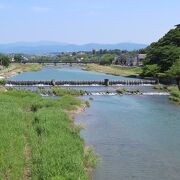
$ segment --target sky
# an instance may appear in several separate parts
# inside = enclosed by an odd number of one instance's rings
[[[0,0],[0,44],[4,43],[19,42],[53,41],[59,42],[80,44],[89,43],[110,43],[131,42],[149,44],[157,40],[161,37],[175,25],[180,23],[180,0]]]

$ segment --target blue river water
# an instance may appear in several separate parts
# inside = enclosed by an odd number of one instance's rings
[[[77,122],[85,124],[86,129],[82,131],[81,135],[85,138],[87,145],[93,145],[100,158],[100,162],[93,174],[93,179],[98,180],[176,180],[180,180],[180,108],[177,106],[169,102],[168,97],[164,96],[97,96],[91,103],[91,107],[89,108],[82,114],[77,117]]]
[[[77,116],[76,122],[85,124],[86,129],[81,132],[81,136],[84,138],[87,145],[93,145],[100,158],[97,168],[93,172],[93,179],[96,180],[180,180],[180,107],[172,103],[168,100],[168,96],[148,96],[142,95],[140,96],[93,96],[94,100],[90,101],[91,106],[82,113]],[[42,71],[36,72],[31,72],[23,73],[12,78],[14,80],[44,80],[48,79],[77,80],[98,80],[107,78],[116,80],[117,79],[126,79],[123,77],[119,77],[81,70],[81,68],[67,67],[60,68],[46,67]],[[152,91],[152,87],[146,87],[146,91]],[[90,100],[88,96],[82,98],[88,100]]]
[[[80,67],[68,66],[64,66],[66,67],[46,67],[41,70],[42,71],[32,72],[26,72],[18,75],[11,78],[11,80],[53,80],[51,79],[58,80],[102,80],[108,78],[111,80],[115,80],[126,79],[128,78],[118,76],[108,75],[95,72],[87,71],[82,70]]]

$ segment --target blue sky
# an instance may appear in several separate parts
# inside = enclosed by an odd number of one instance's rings
[[[180,0],[0,0],[0,44],[4,43],[24,41],[52,41],[72,43],[80,44],[93,42],[100,43],[108,43],[131,42],[144,43],[148,44],[157,40],[176,24],[180,23]]]

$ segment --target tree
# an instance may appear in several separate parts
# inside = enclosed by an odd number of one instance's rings
[[[108,65],[112,64],[112,60],[113,61],[115,56],[110,54],[106,54],[102,56],[100,63],[102,65]]]
[[[167,72],[167,75],[171,77],[176,80],[179,90],[180,90],[180,59],[178,59],[171,67]]]
[[[152,64],[154,65],[147,65],[143,67],[143,72],[142,75],[144,76],[151,77],[155,78],[159,83],[158,77],[158,74],[160,70],[160,67],[156,64]]]
[[[22,55],[20,54],[16,54],[14,57],[15,62],[19,62],[18,63],[22,61],[23,59]]]
[[[7,67],[9,66],[10,62],[10,58],[8,56],[0,54],[0,65]]]
[[[145,49],[147,53],[146,62],[144,63],[149,64],[159,64],[157,65],[161,68],[161,72],[165,72],[166,71],[172,66],[176,59],[178,59],[180,56],[180,28],[177,28],[170,30],[168,33],[157,42],[155,43],[153,43]]]
[[[148,52],[146,59],[147,60],[147,64],[158,64],[161,69],[161,72],[167,71],[173,64],[175,60],[176,59],[180,57],[180,47],[179,47],[172,45],[159,46],[155,45],[156,46],[152,46]]]

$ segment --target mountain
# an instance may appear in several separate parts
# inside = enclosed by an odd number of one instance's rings
[[[146,47],[148,45],[143,44],[133,43],[129,43],[109,44],[102,44],[92,43],[80,45],[64,43],[43,41],[44,42],[31,42],[33,43],[27,42],[21,42],[5,44],[0,44],[0,53],[18,53],[37,54],[42,53],[61,52],[67,52],[86,51],[90,51],[93,49],[112,49],[131,50],[136,50],[141,49]]]

